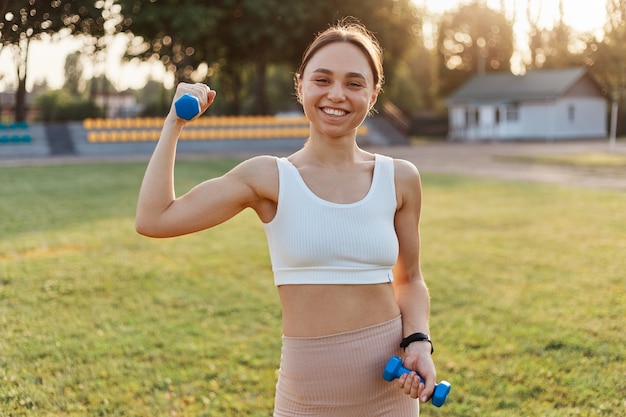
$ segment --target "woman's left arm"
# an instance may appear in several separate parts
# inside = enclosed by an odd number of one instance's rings
[[[419,226],[422,202],[421,179],[418,171],[412,163],[401,160],[395,160],[395,180],[398,205],[395,217],[395,228],[399,242],[399,254],[398,261],[394,269],[394,292],[402,315],[403,327],[403,338],[418,332],[430,335],[429,324],[430,301],[429,293],[421,272],[420,261],[420,235]],[[413,373],[403,375],[399,380],[399,385],[407,395],[425,402],[431,397],[434,388],[436,377],[435,367],[431,357],[431,344],[425,341],[411,343],[406,347],[403,362],[404,366],[419,373],[427,383],[421,384],[418,376]]]

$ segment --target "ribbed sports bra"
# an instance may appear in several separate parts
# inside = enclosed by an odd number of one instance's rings
[[[324,200],[310,190],[300,175],[299,170],[285,158],[276,158],[279,175],[279,190],[277,212],[271,221],[263,224],[267,238],[276,286],[292,284],[375,284],[393,281],[392,269],[398,258],[398,241],[394,226],[396,199],[393,158],[376,154],[371,187],[364,198],[354,203],[342,204]]]

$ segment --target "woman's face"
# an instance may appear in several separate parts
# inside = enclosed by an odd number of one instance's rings
[[[345,42],[334,42],[323,47],[312,56],[305,69],[298,79],[298,93],[301,99],[305,113],[313,128],[330,137],[340,136],[353,132],[360,126],[375,102],[379,91],[378,87],[374,85],[374,76],[367,59],[363,52],[353,44]]]

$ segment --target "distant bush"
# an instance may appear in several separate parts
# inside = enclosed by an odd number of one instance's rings
[[[88,118],[104,117],[104,111],[94,103],[84,98],[74,96],[63,90],[51,90],[39,95],[36,99],[36,105],[39,111],[41,121],[48,122],[58,122],[80,120]]]
[[[140,113],[140,117],[165,117],[169,110],[171,104],[169,101],[165,102],[159,99],[157,100],[153,100],[149,102],[145,105]]]

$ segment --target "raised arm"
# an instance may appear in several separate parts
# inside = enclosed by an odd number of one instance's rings
[[[406,161],[395,160],[396,186],[399,204],[395,219],[395,227],[399,242],[399,258],[394,270],[394,291],[401,311],[403,322],[403,338],[418,332],[429,335],[429,322],[430,302],[428,290],[423,278],[420,265],[420,236],[419,225],[422,201],[420,176],[414,165]],[[431,345],[427,342],[413,342],[405,349],[404,366],[420,373],[426,381],[426,385],[421,387],[418,378],[406,375],[399,379],[399,383],[406,393],[415,398],[419,397],[423,402],[432,395],[436,377],[434,365],[431,356]]]
[[[259,175],[259,171],[266,172],[271,162],[268,157],[258,157],[245,161],[223,176],[205,181],[180,197],[176,197],[174,187],[174,170],[177,142],[186,121],[177,117],[173,104],[164,122],[161,135],[147,168],[141,187],[138,200],[135,225],[138,233],[153,237],[171,237],[190,233],[212,227],[229,219],[247,207],[253,207],[258,211],[267,197],[262,180],[268,176]],[[193,95],[199,99],[201,107],[201,114],[209,107],[216,95],[205,84],[187,84],[181,83],[177,88],[174,100],[186,93]]]

